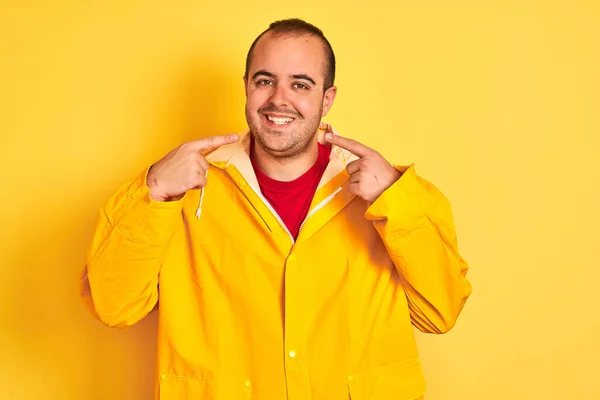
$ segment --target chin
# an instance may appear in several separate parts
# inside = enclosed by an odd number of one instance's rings
[[[263,131],[255,135],[257,144],[266,152],[274,157],[281,158],[292,156],[297,152],[295,144],[288,141],[290,140],[280,133],[274,132],[265,132]]]
[[[294,147],[293,144],[288,143],[283,140],[278,140],[278,138],[261,136],[257,139],[259,143],[263,149],[272,154],[283,154],[287,153],[292,152]],[[269,136],[272,134],[267,134]]]

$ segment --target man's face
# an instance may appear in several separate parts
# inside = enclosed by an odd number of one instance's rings
[[[254,49],[246,82],[246,117],[248,124],[258,143],[267,153],[276,158],[295,158],[305,153],[313,142],[322,117],[327,114],[335,98],[336,88],[331,86],[324,94],[324,85],[326,61],[323,44],[319,38],[309,35],[272,37],[271,33],[267,33],[259,40]]]

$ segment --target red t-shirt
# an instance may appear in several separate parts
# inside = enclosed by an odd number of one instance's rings
[[[251,161],[262,193],[263,195],[278,214],[295,240],[298,235],[300,227],[307,214],[315,192],[329,161],[331,148],[328,145],[318,144],[319,151],[317,159],[314,165],[302,175],[293,181],[279,181],[271,178],[264,174],[256,162],[253,149],[254,143],[252,143],[250,154]]]

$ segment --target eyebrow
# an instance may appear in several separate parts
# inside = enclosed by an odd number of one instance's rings
[[[274,79],[275,75],[274,74],[269,72],[265,70],[260,70],[253,74],[252,79],[254,79],[258,76],[264,75],[263,76],[273,77]]]
[[[297,75],[293,75],[291,76],[295,79],[305,80],[310,82],[314,85],[316,85],[315,81],[308,76],[303,74],[299,74]]]
[[[273,78],[277,77],[272,73],[265,70],[259,70],[253,74],[252,79],[254,79],[259,76],[265,76]],[[303,74],[295,74],[291,76],[291,77],[295,79],[305,80],[312,83],[314,85],[316,85],[315,81],[307,75]]]

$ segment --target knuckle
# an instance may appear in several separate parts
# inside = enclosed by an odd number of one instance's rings
[[[180,149],[186,149],[186,150],[190,148],[191,147],[191,143],[189,142],[185,142],[187,143],[184,143],[180,145]]]
[[[194,151],[190,151],[186,156],[188,157],[186,159],[188,163],[189,163],[192,165],[197,165],[198,161],[198,153]]]
[[[206,185],[207,181],[204,175],[198,175],[194,180],[194,184],[191,186],[198,187],[203,187]]]

